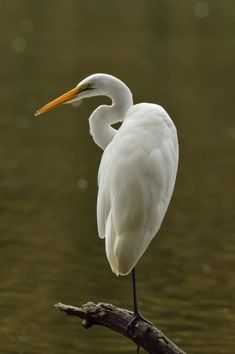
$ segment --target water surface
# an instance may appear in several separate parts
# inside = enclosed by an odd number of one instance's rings
[[[234,25],[235,5],[233,1],[136,1],[57,1],[1,0],[0,25],[1,54],[0,61],[1,92],[0,99],[1,112],[0,117],[1,140],[0,147],[0,275],[1,279],[0,352],[6,354],[134,353],[135,348],[132,343],[116,334],[102,328],[93,328],[86,332],[76,318],[68,318],[54,309],[52,305],[59,301],[76,305],[89,301],[104,301],[128,308],[132,306],[130,277],[114,277],[105,256],[103,241],[97,237],[96,218],[97,171],[102,153],[89,136],[88,116],[98,104],[108,101],[104,98],[87,100],[78,108],[64,106],[39,119],[33,118],[33,112],[44,103],[71,88],[85,76],[95,72],[107,72],[119,77],[128,84],[133,93],[135,102],[147,101],[159,103],[167,109],[178,129],[180,145],[180,166],[174,196],[161,230],[138,265],[137,272],[139,297],[142,312],[189,354],[234,353],[235,333],[234,295],[235,289],[235,207],[234,185],[235,171],[234,74]]]

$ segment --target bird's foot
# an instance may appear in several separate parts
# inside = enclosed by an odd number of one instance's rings
[[[128,324],[127,328],[127,332],[131,333],[134,328],[135,328],[136,324],[138,321],[142,321],[152,326],[154,324],[148,320],[144,317],[138,312],[136,313],[134,313],[134,315],[130,322]]]

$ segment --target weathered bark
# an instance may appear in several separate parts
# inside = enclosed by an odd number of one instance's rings
[[[171,341],[159,330],[153,325],[148,324],[142,321],[138,321],[135,326],[131,331],[127,331],[128,324],[133,317],[133,313],[125,309],[118,308],[110,304],[100,303],[96,304],[89,302],[80,308],[60,303],[56,304],[55,307],[69,315],[76,316],[84,320],[82,323],[85,328],[89,328],[94,325],[104,326],[122,334],[130,339],[137,344],[137,346],[144,348],[148,352],[152,354],[186,354]]]

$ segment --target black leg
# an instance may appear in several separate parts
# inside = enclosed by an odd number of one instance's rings
[[[132,277],[133,293],[134,309],[134,315],[138,315],[139,313],[138,305],[137,301],[136,286],[135,270],[135,268],[133,268],[132,273]]]
[[[136,288],[136,283],[135,272],[135,268],[133,268],[132,273],[133,294],[134,306],[134,312],[132,320],[129,322],[127,330],[129,331],[133,329],[134,328],[137,321],[141,320],[147,323],[152,325],[152,323],[143,317],[140,313],[138,306]]]

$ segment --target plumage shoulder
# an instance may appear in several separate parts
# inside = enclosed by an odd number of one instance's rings
[[[175,125],[166,111],[163,107],[157,104],[151,103],[141,103],[133,105],[129,110],[128,110],[126,115],[126,119],[133,119],[137,120],[140,119],[143,121],[155,122],[155,124],[163,122],[170,128],[176,131]]]

